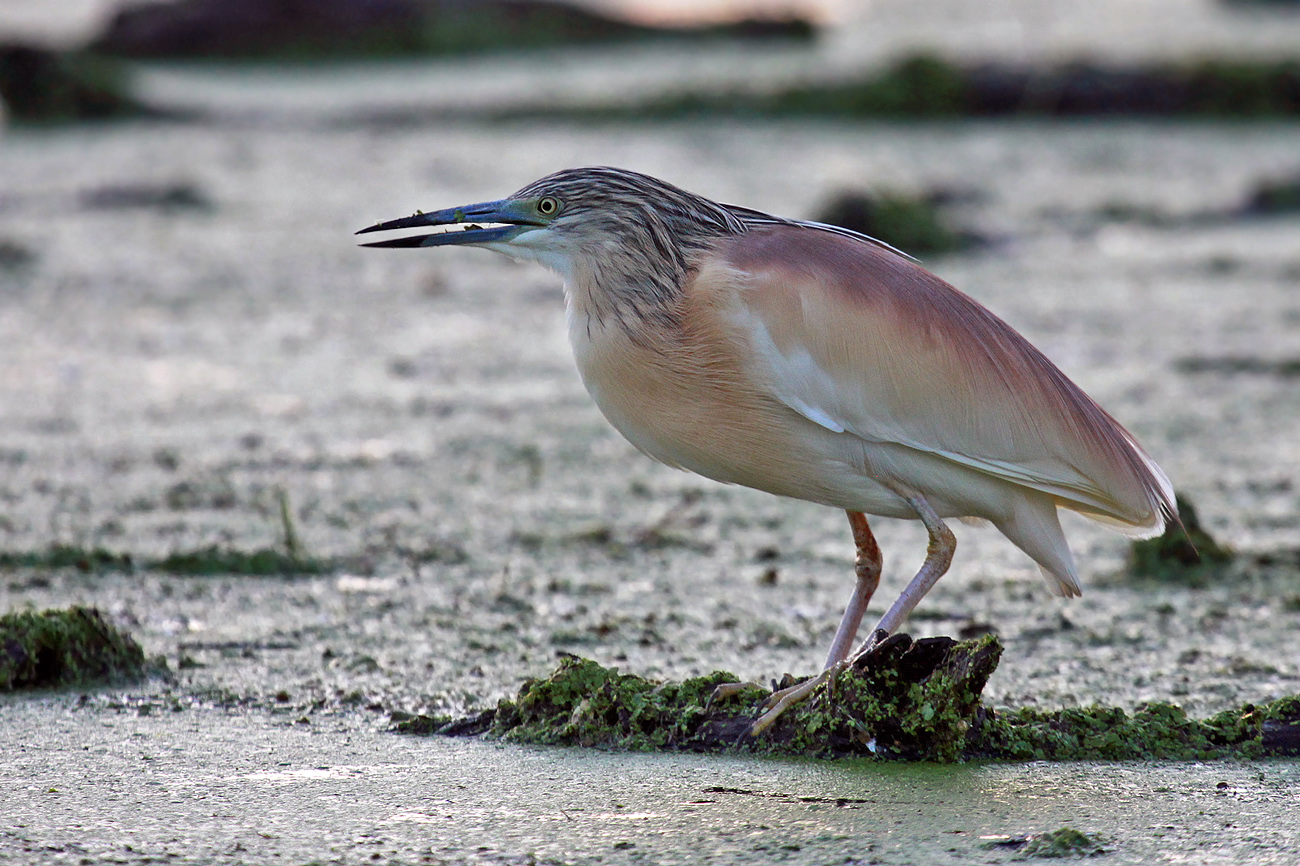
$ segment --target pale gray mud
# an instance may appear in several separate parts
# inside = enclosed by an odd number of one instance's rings
[[[245,551],[280,544],[279,491],[286,493],[305,553],[339,563],[331,574],[293,578],[11,569],[0,579],[0,609],[95,604],[176,670],[175,680],[90,695],[11,695],[0,700],[0,796],[6,818],[0,860],[230,862],[503,860],[793,862],[1002,862],[1015,851],[982,847],[979,836],[1073,828],[1107,837],[1108,862],[1296,862],[1300,856],[1297,764],[904,767],[683,756],[608,755],[400,737],[386,732],[388,712],[457,713],[492,704],[572,651],[644,676],[682,678],[721,668],[758,680],[816,669],[852,583],[851,543],[842,513],[714,484],[649,463],[607,426],[582,390],[567,349],[558,278],[478,251],[360,251],[351,232],[380,219],[501,196],[561,166],[604,163],[637,168],[722,200],[804,217],[841,187],[967,190],[953,216],[998,240],[989,251],[929,263],[1021,330],[1146,443],[1218,538],[1249,556],[1204,587],[1134,585],[1123,579],[1125,541],[1077,520],[1067,525],[1085,577],[1082,600],[1052,599],[1029,562],[992,531],[960,526],[956,564],[908,626],[917,636],[993,626],[1007,647],[985,696],[995,705],[1050,707],[1174,700],[1196,715],[1300,692],[1300,582],[1293,553],[1300,544],[1300,392],[1284,361],[1300,357],[1300,227],[1295,220],[1182,220],[1239,206],[1259,179],[1300,172],[1295,124],[760,124],[371,126],[347,105],[307,120],[8,131],[0,140],[0,238],[10,250],[0,281],[0,543],[11,554],[61,543],[148,558],[215,545]],[[925,538],[915,525],[881,521],[887,601],[920,562]],[[189,190],[158,207],[104,193],[120,186]],[[1256,358],[1243,372],[1188,372],[1184,359]],[[208,71],[224,101],[238,97],[241,75]],[[1114,221],[1125,208],[1172,218]],[[366,71],[391,91],[401,71]]]

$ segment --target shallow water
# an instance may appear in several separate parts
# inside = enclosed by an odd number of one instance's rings
[[[152,556],[214,544],[250,549],[280,543],[278,490],[286,491],[307,553],[348,558],[345,573],[302,579],[6,572],[0,608],[96,603],[155,653],[204,665],[180,671],[179,692],[240,697],[257,710],[229,717],[201,707],[162,717],[121,716],[99,704],[71,713],[62,699],[5,698],[0,725],[30,752],[4,751],[3,789],[29,816],[0,849],[13,860],[71,858],[95,836],[128,845],[136,802],[158,818],[139,833],[157,847],[188,838],[232,858],[325,857],[330,844],[359,859],[370,832],[401,846],[431,845],[429,797],[453,801],[451,835],[469,826],[502,858],[536,850],[549,856],[689,858],[703,848],[737,859],[860,857],[907,863],[917,845],[937,858],[1006,859],[977,847],[977,835],[1077,828],[1119,836],[1117,859],[1294,862],[1295,764],[914,768],[538,751],[392,737],[379,711],[458,712],[503,698],[568,650],[648,676],[685,677],[724,667],[753,680],[812,670],[822,657],[851,583],[851,546],[841,513],[707,482],[651,464],[609,429],[581,389],[566,345],[558,279],[480,252],[358,250],[351,232],[384,217],[498,197],[560,166],[605,163],[640,169],[716,198],[803,218],[843,186],[967,191],[953,215],[996,241],[986,253],[933,261],[934,269],[1014,324],[1133,431],[1195,502],[1215,537],[1251,554],[1300,547],[1300,397],[1294,377],[1179,373],[1184,357],[1300,357],[1300,224],[1296,219],[1192,221],[1174,227],[1097,219],[1095,209],[1119,202],[1173,219],[1236,209],[1258,180],[1300,172],[1296,124],[859,124],[694,122],[651,126],[377,125],[356,121],[359,99],[313,90],[298,114],[269,120],[242,74],[208,70],[193,99],[235,117],[231,124],[132,125],[7,132],[0,139],[0,238],[32,251],[36,262],[0,272],[0,541],[8,551],[39,550],[56,541]],[[1051,599],[1031,564],[995,533],[959,526],[957,562],[908,626],[919,636],[990,623],[1008,646],[987,693],[992,703],[1051,706],[1175,699],[1197,715],[1300,691],[1300,579],[1293,565],[1243,569],[1204,589],[1128,585],[1121,577],[1125,541],[1079,521],[1067,525],[1085,579],[1083,600]],[[85,196],[110,185],[190,185],[211,207],[94,209]],[[887,561],[880,608],[921,560],[925,541],[915,525],[881,521],[878,533]],[[883,811],[737,794],[692,807],[707,786],[879,800]],[[294,768],[394,766],[397,770],[301,777],[281,800],[273,778],[279,759]],[[646,819],[563,817],[603,809],[629,778],[638,782],[624,806]],[[634,540],[697,491],[701,499],[668,521],[668,545],[639,547]],[[152,779],[153,744],[165,744],[178,775]],[[269,815],[272,839],[229,836]],[[363,73],[394,92],[401,68]],[[185,778],[204,779],[217,803],[198,800]],[[511,821],[492,831],[489,812],[509,801]],[[50,805],[38,796],[43,778],[62,792]]]

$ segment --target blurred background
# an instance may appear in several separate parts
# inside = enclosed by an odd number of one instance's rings
[[[1042,591],[1035,568],[994,533],[960,527],[957,564],[911,624],[915,633],[1001,633],[1010,648],[990,694],[1009,703],[1137,702],[1176,695],[1194,710],[1295,692],[1297,660],[1276,658],[1300,619],[1300,122],[1300,4],[1275,0],[934,0],[479,2],[448,0],[186,0],[140,5],[107,0],[4,0],[0,15],[0,523],[0,608],[92,601],[135,628],[150,649],[237,683],[220,641],[288,634],[302,645],[301,690],[337,702],[333,677],[364,677],[367,693],[397,694],[424,677],[419,697],[392,700],[422,711],[477,705],[548,669],[556,650],[577,651],[651,675],[686,675],[724,666],[750,677],[811,668],[833,630],[850,583],[851,547],[840,513],[716,485],[650,464],[606,426],[582,390],[566,346],[559,279],[478,251],[360,251],[351,233],[381,218],[500,197],[560,167],[609,163],[649,173],[718,200],[856,227],[905,249],[1020,329],[1140,438],[1225,549],[1169,584],[1135,572],[1128,543],[1077,520],[1067,527],[1085,575],[1085,600],[1067,607]],[[891,588],[921,561],[925,540],[915,525],[887,523],[880,533]],[[320,640],[344,641],[374,665],[320,664]]]

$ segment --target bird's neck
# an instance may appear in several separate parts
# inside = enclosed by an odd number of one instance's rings
[[[566,313],[572,338],[580,330],[589,335],[613,328],[621,330],[636,343],[644,343],[646,333],[669,333],[675,328],[678,315],[678,302],[681,292],[681,282],[671,275],[660,273],[647,266],[638,267],[628,262],[616,262],[616,268],[590,258],[570,261],[570,267],[561,272],[565,279]]]

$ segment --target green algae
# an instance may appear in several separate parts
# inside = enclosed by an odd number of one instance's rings
[[[83,684],[97,681],[138,678],[146,674],[146,660],[142,649],[131,637],[108,623],[96,609],[76,606],[67,609],[10,613],[0,616],[0,692],[23,688],[46,688]]]
[[[525,681],[516,698],[464,719],[394,714],[395,730],[405,733],[487,737],[511,742],[636,751],[681,750],[829,757],[856,756],[949,763],[966,760],[1047,761],[1205,760],[1300,755],[1300,695],[1226,711],[1198,721],[1172,703],[1147,703],[1131,714],[1116,707],[993,710],[980,704],[981,691],[997,664],[1003,648],[994,634],[966,641],[892,635],[852,666],[846,666],[791,707],[758,737],[750,735],[751,723],[762,714],[768,691],[750,683],[720,692],[718,687],[738,682],[725,671],[677,682],[655,682],[568,655],[548,678]],[[798,682],[788,675],[782,687]]]
[[[814,221],[847,228],[880,240],[908,253],[918,255],[941,254],[959,251],[975,245],[975,240],[970,234],[959,231],[948,225],[940,206],[939,197],[934,195],[913,197],[893,192],[872,193],[855,191],[846,191],[838,195],[813,216]]]
[[[196,550],[175,552],[162,559],[148,562],[147,569],[179,575],[196,575],[237,574],[259,576],[308,574],[322,574],[332,569],[329,563],[272,548],[263,548],[247,551],[212,546]]]
[[[130,554],[112,552],[102,548],[62,544],[53,544],[44,550],[16,552],[10,551],[0,551],[0,568],[7,569],[21,568],[46,570],[73,568],[85,572],[132,571],[135,566]]]
[[[0,100],[11,119],[19,123],[44,124],[63,123],[84,120],[104,120],[153,115],[158,114],[133,97],[126,68],[114,60],[80,51],[64,52],[14,43],[0,44]]]
[[[1288,710],[1284,700],[1262,707],[1248,705],[1237,710],[1229,710],[1205,720],[1191,720],[1181,708],[1169,703],[1152,703],[1138,708],[1131,716],[1120,708],[1097,706],[1046,711],[1024,708],[1010,711],[988,712],[971,744],[971,756],[1011,760],[1081,761],[1086,760],[1208,760],[1230,757],[1256,758],[1265,754],[1264,721],[1278,718]]]
[[[761,117],[905,118],[909,119],[1126,116],[1262,119],[1300,115],[1300,59],[1238,60],[1212,58],[1127,65],[1082,62],[1031,65],[1004,62],[956,63],[935,55],[923,53],[901,58],[890,66],[854,78],[797,84],[771,92],[694,90],[653,97],[643,103],[573,109],[522,109],[504,113],[513,117],[574,116],[608,120],[658,120],[700,116]]]
[[[61,544],[52,545],[45,550],[20,552],[0,551],[0,569],[54,570],[72,568],[87,573],[148,571],[197,576],[224,574],[237,574],[257,576],[315,574],[328,573],[336,568],[336,563],[304,555],[295,537],[285,550],[266,548],[246,550],[214,545],[202,548],[174,551],[163,558],[138,558],[129,553],[119,553],[100,548]]]

